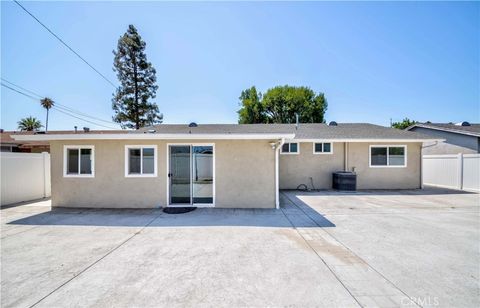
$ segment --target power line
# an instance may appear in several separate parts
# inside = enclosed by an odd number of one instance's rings
[[[59,41],[65,46],[79,58],[92,69],[98,74],[106,81],[115,88],[116,88],[115,84],[113,83],[106,77],[101,73],[92,65],[81,56],[72,48],[67,44],[58,36],[29,11],[17,1],[13,0],[18,6],[19,6],[42,26]]]
[[[32,96],[17,90],[3,83],[1,83],[1,85],[9,89],[18,93],[34,100],[38,100],[38,99]]]
[[[20,89],[38,97],[39,97],[39,99],[45,98],[40,95],[36,93],[22,87],[7,80],[2,77],[1,76],[1,80],[8,83],[9,84]]]
[[[114,127],[108,126],[91,121],[77,116],[68,111],[67,109],[63,108],[61,109],[57,106],[53,106],[52,109],[77,119],[99,126],[106,128],[113,129],[119,129]],[[38,101],[38,98],[36,98],[30,95],[18,90],[11,87],[7,85],[2,82],[1,85],[17,93],[27,97],[35,101]],[[110,123],[112,122],[107,122]]]
[[[63,111],[60,109],[53,107],[54,110],[64,114],[78,119],[92,124],[106,128],[113,129],[118,129],[113,127],[102,125],[104,124],[99,124],[92,121],[86,120],[69,113],[64,110]]]
[[[115,124],[111,121],[108,121],[88,114],[75,109],[65,105],[55,102],[55,106],[60,109],[65,109],[70,112],[76,114],[99,121],[110,124]],[[45,97],[38,94],[23,87],[19,86],[19,85],[5,79],[5,78],[1,77],[1,80],[8,83],[13,86],[23,90],[34,95],[38,97],[38,99],[42,99]],[[23,93],[19,93],[22,94],[23,96]]]

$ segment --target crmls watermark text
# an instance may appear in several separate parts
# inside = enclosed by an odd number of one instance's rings
[[[429,297],[431,296],[423,297],[415,297],[411,296],[413,297],[405,297],[401,299],[401,302],[402,306],[415,306],[416,304],[424,307],[433,306],[439,306],[439,301],[438,297]]]

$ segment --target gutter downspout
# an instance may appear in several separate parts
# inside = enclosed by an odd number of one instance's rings
[[[275,205],[276,209],[280,209],[279,192],[279,154],[280,150],[285,142],[285,138],[282,138],[277,146],[275,150]]]
[[[344,144],[344,171],[348,171],[348,144],[346,141]]]

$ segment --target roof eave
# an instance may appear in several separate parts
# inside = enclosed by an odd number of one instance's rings
[[[211,140],[270,140],[268,139],[294,138],[295,134],[170,134],[148,133],[141,134],[137,133],[135,134],[81,134],[35,135],[12,135],[12,138],[18,141],[52,141],[59,140],[57,141],[80,140],[164,140],[185,139],[202,140],[206,139]]]
[[[428,139],[422,138],[417,139],[409,138],[411,139],[389,138],[376,138],[378,139],[372,138],[328,138],[302,139],[289,139],[285,142],[351,142],[349,143],[358,142],[364,142],[362,143],[369,142],[373,143],[376,142],[383,142],[396,143],[403,142],[401,143],[410,142],[440,142],[445,141],[445,139],[437,138],[426,138]]]

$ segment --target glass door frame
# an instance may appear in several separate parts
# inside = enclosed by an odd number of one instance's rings
[[[216,152],[214,143],[166,143],[166,157],[167,161],[166,168],[166,180],[167,190],[166,201],[167,207],[215,207],[216,195],[216,183],[215,160]],[[180,204],[171,203],[170,192],[171,184],[169,175],[171,170],[170,161],[170,146],[190,146],[190,165],[191,173],[190,171],[191,178],[193,174],[192,171],[193,165],[192,161],[193,153],[193,146],[211,146],[213,150],[212,159],[212,172],[213,176],[212,187],[212,203],[193,203],[193,189],[192,177],[190,183],[190,197],[191,201],[189,205],[184,203]]]

